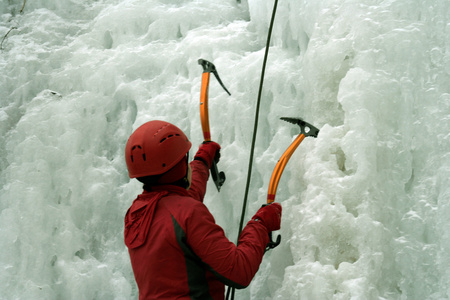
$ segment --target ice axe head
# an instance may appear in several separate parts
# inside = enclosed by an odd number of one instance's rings
[[[294,124],[295,124],[299,125],[302,134],[306,137],[308,136],[317,137],[319,132],[319,129],[308,123],[299,118],[295,118],[283,117],[280,119]]]
[[[198,63],[203,67],[203,71],[206,72],[212,72],[212,73],[216,72],[216,68],[215,68],[214,64],[206,60],[202,59],[198,59]]]
[[[206,60],[202,59],[198,59],[198,63],[203,67],[203,73],[213,73],[215,76],[217,80],[224,90],[230,95],[232,94],[226,89],[226,88],[222,82],[214,65],[214,64]]]

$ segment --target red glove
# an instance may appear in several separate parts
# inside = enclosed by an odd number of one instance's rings
[[[260,221],[268,230],[269,232],[280,229],[281,218],[282,212],[282,207],[279,203],[275,202],[272,203],[264,206],[259,209],[252,219],[252,220],[256,221]]]
[[[209,168],[211,168],[214,159],[217,162],[215,163],[219,162],[220,156],[220,150],[221,148],[219,144],[215,142],[211,141],[206,141],[208,142],[204,142],[200,145],[198,150],[194,158],[194,159],[203,161],[208,167]]]

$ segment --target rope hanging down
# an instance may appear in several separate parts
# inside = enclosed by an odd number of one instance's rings
[[[255,116],[253,134],[249,162],[247,179],[246,186],[243,203],[239,228],[238,235],[238,239],[242,231],[245,214],[247,206],[249,189],[251,177],[255,144],[257,132],[259,116],[259,112],[261,99],[262,90],[264,79],[266,65],[269,49],[271,36],[275,17],[277,8],[278,0],[275,0],[270,24],[266,44],[261,76],[258,95]],[[231,292],[231,300],[234,300],[235,288],[228,287],[227,292],[226,299],[228,300]]]

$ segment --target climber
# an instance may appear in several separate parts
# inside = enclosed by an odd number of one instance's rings
[[[214,159],[217,163],[220,156],[220,145],[213,141],[201,143],[193,161],[189,163],[189,153],[191,143],[183,132],[176,126],[167,122],[155,120],[145,123],[132,133],[128,140],[125,150],[125,158],[130,178],[136,178],[143,183],[143,192],[134,200],[125,217],[125,243],[128,248],[132,267],[139,291],[139,299],[224,299],[225,285],[240,288],[248,286],[259,268],[266,246],[269,242],[269,233],[280,228],[282,206],[275,202],[259,209],[240,234],[237,246],[228,240],[222,228],[216,224],[213,217],[203,202],[209,170]]]

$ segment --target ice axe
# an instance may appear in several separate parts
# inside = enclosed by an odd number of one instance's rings
[[[211,136],[209,123],[208,102],[209,84],[210,78],[210,74],[213,73],[218,81],[219,83],[228,94],[231,95],[222,82],[214,65],[210,62],[203,59],[199,59],[198,62],[203,68],[202,81],[201,87],[200,102],[200,112],[201,124],[203,132],[204,141],[211,141]],[[224,183],[226,178],[224,172],[219,172],[217,166],[217,161],[213,159],[213,163],[211,167],[211,175],[218,191],[220,192],[220,188]]]
[[[267,205],[275,201],[276,190],[282,174],[290,158],[305,137],[311,136],[316,138],[320,130],[308,123],[299,118],[292,118],[284,117],[280,119],[294,124],[299,125],[301,132],[297,137],[286,150],[278,161],[272,173],[269,185],[267,197]],[[279,245],[281,240],[281,236],[279,234],[275,242],[272,240],[272,236],[270,232],[270,241],[267,246],[267,250],[274,248]]]

